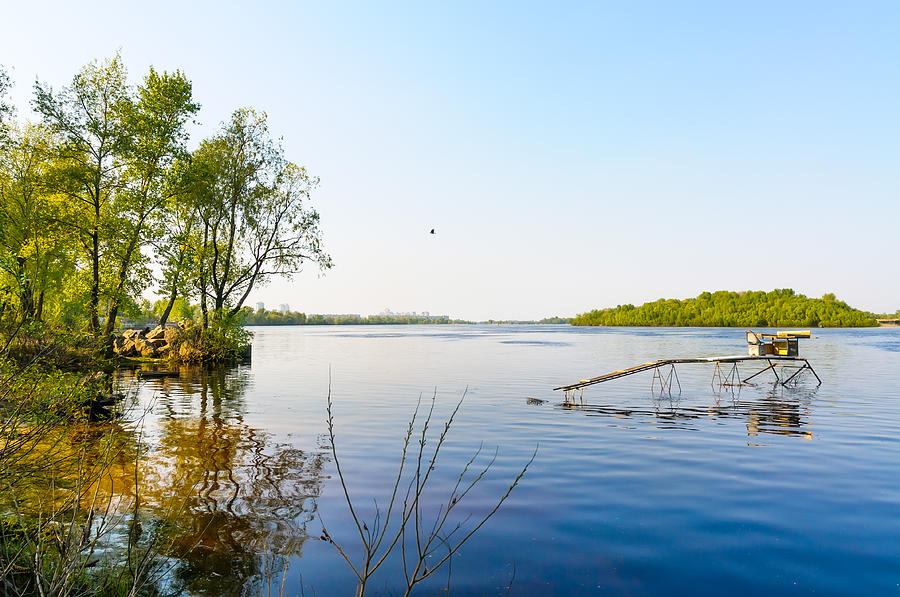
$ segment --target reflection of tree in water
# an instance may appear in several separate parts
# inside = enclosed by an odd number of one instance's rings
[[[680,399],[654,399],[652,407],[642,406],[635,407],[595,404],[565,404],[560,407],[567,410],[583,411],[590,416],[605,416],[620,419],[643,419],[664,429],[699,429],[701,422],[719,419],[746,419],[748,437],[763,434],[792,435],[811,440],[812,434],[808,429],[809,405],[817,390],[788,389],[776,387],[763,396],[741,398],[740,388],[714,396],[713,404],[705,405],[684,404]]]
[[[198,366],[183,366],[163,377],[141,379],[140,383],[142,387],[153,395],[157,409],[163,417],[198,415],[208,409],[210,402],[214,403],[218,417],[240,417],[243,411],[245,395],[251,383],[250,370],[248,366],[241,365],[233,367],[206,368]],[[119,376],[120,383],[127,388],[137,383],[140,375],[135,370],[121,370]]]
[[[185,371],[180,377],[156,380],[149,387],[158,394],[157,410],[162,414],[158,430],[159,440],[142,471],[142,497],[145,512],[155,519],[162,534],[165,554],[180,561],[173,575],[188,593],[205,595],[239,595],[252,589],[254,582],[263,582],[269,560],[298,555],[307,536],[306,525],[314,515],[314,498],[318,496],[325,456],[274,442],[269,435],[243,423],[242,405],[249,378],[246,370]]]

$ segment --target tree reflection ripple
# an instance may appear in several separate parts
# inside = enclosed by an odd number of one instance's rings
[[[321,451],[311,453],[273,441],[271,435],[244,423],[244,397],[249,381],[249,370],[239,367],[230,369],[182,369],[177,376],[140,381],[127,371],[121,377],[123,385],[141,383],[143,392],[152,392],[155,397],[153,413],[158,419],[153,438],[148,439],[148,452],[140,466],[140,510],[160,535],[163,554],[176,560],[171,580],[183,591],[201,595],[238,595],[267,580],[266,575],[279,575],[288,557],[300,555],[304,542],[308,539],[307,524],[313,519],[326,457]]]

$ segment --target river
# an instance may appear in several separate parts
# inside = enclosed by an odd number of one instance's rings
[[[462,522],[457,538],[487,513],[536,451],[532,464],[504,504],[416,594],[432,594],[449,585],[453,595],[559,595],[880,594],[900,592],[900,329],[818,330],[799,346],[824,383],[804,373],[794,387],[777,386],[768,373],[739,388],[712,384],[713,365],[681,365],[677,371],[682,391],[660,394],[649,372],[590,387],[576,406],[565,405],[555,386],[657,359],[739,354],[747,351],[742,329],[577,328],[565,326],[319,326],[254,328],[252,364],[208,372],[184,370],[179,377],[138,381],[125,373],[121,387],[130,390],[128,418],[141,421],[141,441],[148,452],[141,476],[147,520],[157,520],[171,561],[170,582],[195,596],[265,592],[266,583],[289,595],[351,595],[357,581],[329,537],[355,562],[361,557],[360,538],[347,507],[331,450],[325,414],[330,383],[338,459],[361,519],[374,528],[376,501],[383,517],[396,474],[408,421],[420,399],[419,422],[434,397],[430,450],[444,420],[464,397],[422,497],[423,521],[430,525],[469,458],[483,445],[472,471],[497,456],[486,475],[452,510],[445,532]],[[370,594],[403,594],[399,544],[368,586]],[[446,552],[444,547],[425,561],[430,566]],[[760,368],[746,364],[744,376]]]

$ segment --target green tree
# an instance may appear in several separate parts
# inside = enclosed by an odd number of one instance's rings
[[[47,291],[50,284],[57,283],[74,268],[70,240],[60,222],[64,217],[65,205],[63,201],[47,192],[44,183],[50,164],[50,150],[52,142],[47,131],[38,125],[22,127],[11,126],[8,141],[0,155],[0,268],[6,276],[6,287],[14,295],[23,320],[41,320]]]
[[[230,317],[238,313],[253,288],[263,284],[273,275],[288,276],[299,271],[305,263],[312,262],[322,269],[331,268],[331,260],[322,247],[318,213],[304,204],[319,181],[302,168],[286,160],[281,145],[270,138],[265,114],[249,109],[239,109],[219,134],[203,142],[193,156],[193,200],[198,218],[200,252],[197,256],[197,283],[206,327],[210,302],[216,317]]]
[[[161,234],[166,221],[164,210],[170,198],[176,193],[169,181],[169,173],[178,158],[184,156],[187,137],[185,125],[200,107],[193,101],[191,84],[182,73],[158,73],[151,67],[141,86],[137,90],[136,99],[122,102],[122,121],[127,133],[120,158],[124,164],[121,189],[112,196],[112,233],[108,240],[109,250],[107,256],[114,272],[109,295],[109,306],[104,333],[105,338],[112,333],[122,300],[130,294],[139,294],[139,288],[130,289],[129,284],[148,280],[149,272],[141,266],[147,259],[140,249]]]
[[[35,83],[34,107],[44,122],[61,140],[55,156],[56,170],[52,180],[55,190],[71,198],[74,208],[68,222],[76,231],[88,262],[90,273],[88,305],[89,328],[96,338],[100,332],[99,314],[101,295],[101,274],[105,229],[108,225],[113,196],[122,186],[122,163],[119,159],[129,140],[122,117],[123,110],[129,102],[125,67],[118,53],[113,58],[100,62],[94,61],[83,68],[73,79],[71,85],[56,93],[47,84]]]
[[[627,305],[580,314],[571,321],[576,325],[680,326],[770,327],[781,326],[819,326],[866,327],[876,324],[871,315],[850,307],[830,293],[819,299],[811,299],[790,289],[777,289],[767,293],[760,291],[735,292],[719,291],[713,293],[704,292],[694,299],[659,301],[635,307]]]

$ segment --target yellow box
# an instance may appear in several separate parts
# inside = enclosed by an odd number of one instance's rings
[[[811,334],[810,330],[793,330],[789,331],[777,331],[777,336],[780,338],[787,338],[791,337],[800,338],[810,338]]]

